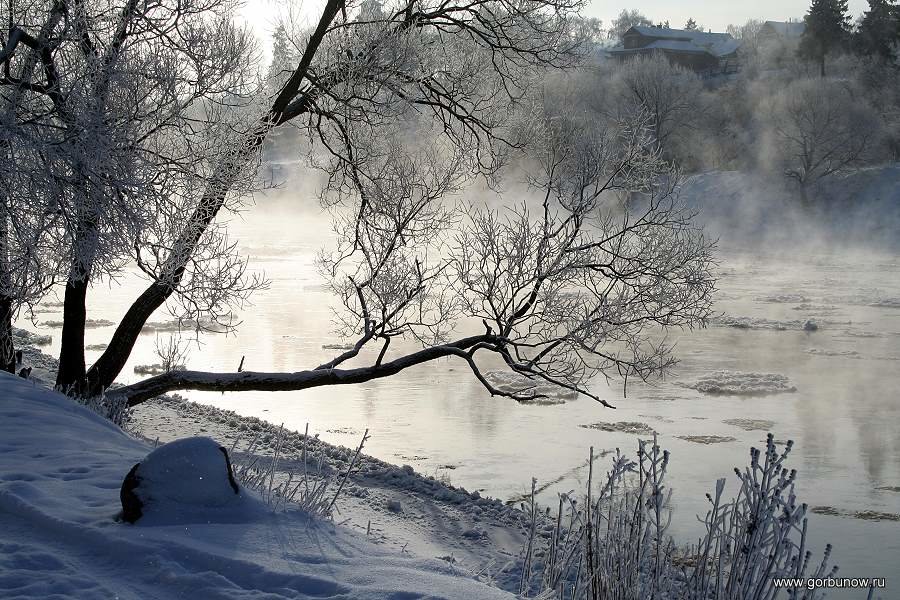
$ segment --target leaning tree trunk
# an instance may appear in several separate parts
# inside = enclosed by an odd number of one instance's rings
[[[77,392],[80,396],[97,396],[113,383],[128,359],[142,329],[153,312],[163,305],[179,285],[187,267],[188,261],[201,237],[224,204],[225,196],[233,184],[241,161],[247,159],[250,149],[240,153],[223,169],[213,175],[213,182],[190,218],[184,232],[176,242],[159,279],[151,284],[132,304],[119,324],[105,351],[86,374],[82,374],[82,381]]]
[[[274,101],[271,109],[255,130],[249,133],[243,144],[221,164],[211,177],[211,181],[199,204],[189,218],[186,226],[162,268],[160,278],[149,286],[131,306],[117,328],[105,351],[92,367],[80,379],[75,393],[85,396],[99,395],[115,381],[131,353],[139,335],[147,320],[177,289],[199,241],[224,204],[226,196],[234,185],[243,167],[262,144],[271,129],[307,112],[311,105],[313,90],[297,95],[306,78],[312,60],[329,27],[343,5],[343,0],[328,0],[316,29],[309,41],[297,68]]]

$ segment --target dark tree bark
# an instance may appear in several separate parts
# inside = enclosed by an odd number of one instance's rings
[[[56,388],[66,392],[71,391],[73,387],[77,388],[80,381],[84,378],[86,369],[84,350],[86,311],[86,296],[89,282],[86,277],[81,280],[71,280],[67,283],[64,296],[63,323]]]
[[[15,352],[12,336],[12,325],[13,299],[4,295],[0,295],[0,370],[15,374],[16,367]]]
[[[92,249],[96,240],[98,218],[85,215],[81,219],[77,232],[75,244],[75,255],[72,260],[64,294],[63,321],[56,388],[67,393],[73,392],[77,394],[81,394],[86,371],[84,347],[87,312],[86,303],[87,292],[91,282],[91,269],[94,258]],[[88,252],[88,256],[82,256],[80,252]]]

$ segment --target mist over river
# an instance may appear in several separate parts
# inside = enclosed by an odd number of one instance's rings
[[[706,329],[672,333],[680,363],[670,377],[650,385],[629,383],[625,398],[620,381],[595,381],[592,387],[618,409],[611,411],[585,397],[554,405],[522,405],[506,398],[491,398],[459,360],[441,360],[368,384],[294,392],[221,394],[190,392],[186,397],[302,431],[306,423],[326,441],[353,447],[366,427],[372,433],[365,452],[506,500],[525,493],[536,476],[543,502],[555,505],[555,492],[583,489],[589,447],[635,453],[639,431],[656,430],[661,445],[672,452],[668,482],[674,487],[675,516],[670,532],[682,543],[694,542],[701,526],[692,515],[706,513],[704,492],[712,491],[717,478],[735,479],[732,467],[748,464],[750,445],[761,446],[768,430],[779,440],[795,440],[789,464],[798,470],[798,498],[811,506],[811,543],[817,561],[827,541],[835,544],[834,558],[843,576],[895,576],[900,570],[900,323],[900,255],[820,245],[813,250],[779,250],[778,246],[722,242],[719,252],[717,316]],[[311,368],[342,352],[332,345],[348,343],[332,334],[332,299],[313,265],[318,249],[329,242],[329,222],[313,204],[261,197],[255,207],[231,219],[230,231],[251,258],[250,269],[265,271],[272,284],[236,315],[242,322],[235,335],[203,335],[201,347],[192,346],[189,369],[234,371],[245,355],[244,370],[291,371]],[[95,286],[88,299],[89,319],[118,321],[141,282],[127,277],[116,287]],[[121,379],[135,381],[134,366],[155,363],[153,332],[143,335]],[[87,344],[106,343],[113,328],[102,326],[87,329]],[[61,320],[50,304],[36,315],[38,322]],[[50,352],[58,352],[59,328],[37,326],[54,337]],[[606,470],[608,457],[599,459],[600,470]]]

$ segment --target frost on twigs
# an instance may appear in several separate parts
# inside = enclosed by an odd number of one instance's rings
[[[725,496],[725,479],[717,480],[714,492],[706,495],[710,509],[700,520],[704,531],[697,544],[679,548],[667,531],[671,518],[671,490],[665,481],[670,456],[655,441],[640,441],[636,461],[617,452],[604,478],[596,475],[592,449],[585,496],[576,499],[572,493],[560,494],[555,514],[536,509],[534,494],[524,507],[533,520],[521,559],[521,592],[524,597],[543,598],[637,600],[676,598],[687,600],[725,600],[777,597],[776,578],[795,577],[801,586],[783,589],[791,599],[820,600],[825,594],[803,586],[803,577],[833,577],[838,567],[829,567],[831,545],[826,545],[821,559],[816,559],[808,546],[807,506],[798,502],[793,489],[797,472],[784,466],[794,442],[789,442],[779,451],[770,433],[764,450],[751,448],[749,466],[734,470],[738,481],[737,493],[730,499]]]
[[[291,443],[282,423],[273,439],[268,440],[273,449],[272,456],[268,458],[259,454],[260,434],[256,435],[244,450],[236,452],[234,473],[237,480],[247,487],[256,491],[266,506],[272,511],[286,510],[290,507],[297,508],[313,515],[331,517],[352,473],[357,469],[362,450],[369,437],[367,428],[355,451],[347,457],[347,465],[342,469],[336,470],[326,461],[324,445],[320,443],[310,444],[308,423],[300,440],[299,465],[288,463],[284,458],[286,442]],[[241,441],[237,438],[232,447],[233,454]]]
[[[131,419],[131,411],[126,402],[122,397],[111,394],[104,393],[97,396],[89,397],[76,397],[75,400],[97,414],[107,419],[119,427],[124,428],[128,425]]]

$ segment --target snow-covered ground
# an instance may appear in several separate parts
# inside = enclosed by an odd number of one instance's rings
[[[452,485],[448,481],[420,475],[407,465],[393,465],[362,453],[337,504],[336,522],[366,535],[370,541],[393,551],[438,558],[471,571],[504,587],[514,587],[518,580],[518,559],[525,541],[526,515],[519,509]],[[254,454],[270,457],[274,454],[280,427],[266,421],[205,405],[189,402],[175,396],[155,399],[138,406],[133,411],[129,429],[148,440],[164,443],[187,436],[211,436],[227,447],[234,447],[237,461],[254,440]],[[323,456],[324,472],[345,473],[353,455],[352,449],[333,445],[312,438],[306,441],[306,451],[313,457]],[[300,465],[304,443],[301,433],[285,430],[280,450],[279,470],[283,478],[287,471]]]
[[[495,599],[513,596],[478,581],[452,560],[418,556],[396,538],[367,536],[347,524],[314,519],[299,511],[271,512],[243,488],[244,501],[206,513],[203,518],[169,521],[162,517],[131,525],[116,520],[120,507],[119,490],[126,473],[152,450],[152,445],[139,440],[71,400],[27,380],[0,373],[0,598],[154,599],[158,598],[235,599],[319,598],[376,599],[436,598]],[[424,527],[415,516],[472,498],[465,494],[441,502],[424,493],[404,495],[401,486],[384,488],[396,490],[409,528],[404,534],[412,541]],[[175,403],[150,408],[142,423],[162,435],[175,434],[179,427],[164,428],[164,422],[182,418]],[[431,543],[457,537],[449,510],[444,532],[431,531]],[[387,520],[371,514],[376,530],[386,528]],[[408,487],[424,486],[406,472]],[[370,470],[381,468],[374,462],[363,465]],[[391,477],[381,472],[372,479]],[[453,489],[437,486],[452,496]],[[474,543],[486,543],[469,534]]]

